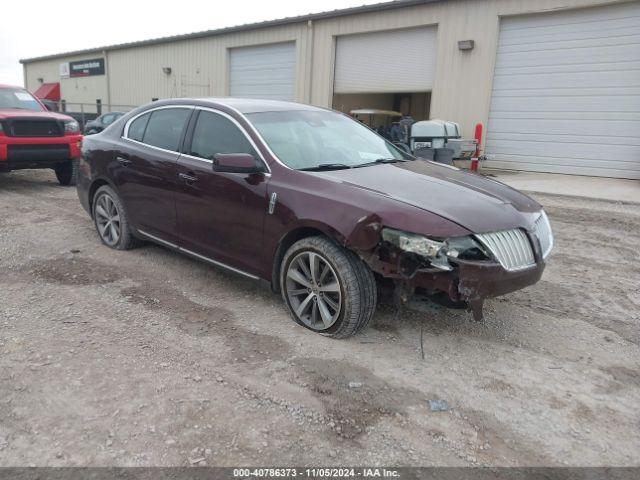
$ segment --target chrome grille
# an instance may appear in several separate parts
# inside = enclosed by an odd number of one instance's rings
[[[475,236],[493,255],[503,268],[509,271],[515,271],[525,269],[535,265],[535,260],[531,244],[525,232],[519,229],[482,234],[476,234]]]
[[[543,258],[547,257],[551,251],[553,246],[553,236],[550,224],[546,214],[543,210],[540,215],[535,222],[534,227],[534,234],[538,237],[540,244]]]

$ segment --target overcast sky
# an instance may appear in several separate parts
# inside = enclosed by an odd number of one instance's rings
[[[0,26],[0,83],[23,85],[23,71],[19,59],[134,41],[212,29],[279,18],[380,2],[381,0],[221,0],[216,1],[196,0],[181,0],[173,2],[124,0],[106,0],[94,2],[59,2],[32,0],[25,4],[16,1],[2,2]]]

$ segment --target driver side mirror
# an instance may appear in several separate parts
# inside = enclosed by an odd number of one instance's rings
[[[263,170],[258,164],[254,156],[250,154],[240,153],[226,153],[224,154],[215,154],[213,161],[213,169],[215,172],[242,173],[249,174],[262,172]]]

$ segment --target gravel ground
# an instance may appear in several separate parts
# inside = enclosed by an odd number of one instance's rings
[[[337,465],[640,465],[640,256],[640,206],[557,196],[536,196],[546,207],[556,233],[556,247],[542,281],[528,289],[488,302],[485,323],[472,323],[469,314],[415,302],[398,316],[392,306],[381,305],[368,332],[345,341],[326,339],[293,324],[277,296],[254,283],[151,245],[128,252],[115,252],[101,245],[90,220],[78,203],[74,188],[58,187],[52,172],[16,172],[0,178],[0,466]],[[449,410],[432,411],[428,400],[445,400]],[[421,358],[421,330],[425,357]]]

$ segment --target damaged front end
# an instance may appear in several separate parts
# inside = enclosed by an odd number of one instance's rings
[[[378,228],[378,244],[362,257],[376,273],[385,278],[393,280],[396,289],[401,289],[408,294],[418,293],[425,294],[449,306],[465,306],[471,310],[476,321],[483,320],[483,306],[485,298],[503,295],[535,283],[539,280],[544,269],[544,261],[537,261],[540,257],[539,244],[531,234],[518,230],[497,233],[497,240],[477,235],[449,238],[431,238],[421,235],[388,228]],[[503,262],[499,254],[501,246],[489,241],[513,243],[513,250],[504,250],[512,263]],[[525,251],[525,241],[529,249]]]

